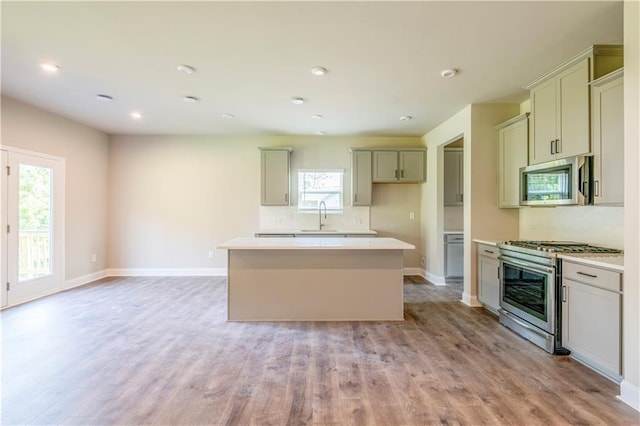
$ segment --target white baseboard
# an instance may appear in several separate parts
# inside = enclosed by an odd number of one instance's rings
[[[227,272],[226,268],[117,268],[108,270],[108,276],[227,276]]]
[[[620,383],[620,394],[617,398],[633,408],[638,411],[640,411],[640,387],[625,380]]]
[[[471,296],[467,293],[463,293],[462,296],[461,302],[468,306],[473,307],[481,307],[485,306],[477,299],[477,296]]]
[[[446,277],[433,274],[427,271],[425,271],[423,276],[426,279],[436,286],[445,286],[446,284],[445,278]]]
[[[83,276],[68,280],[63,284],[62,290],[66,290],[87,284],[94,281],[104,278],[108,277],[108,270],[103,270],[88,274]]]
[[[424,277],[424,272],[421,268],[417,267],[405,267],[403,273],[406,276],[420,276]]]

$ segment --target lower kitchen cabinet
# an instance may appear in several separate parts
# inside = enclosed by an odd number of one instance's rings
[[[500,282],[499,277],[499,263],[498,258],[499,252],[497,247],[490,245],[477,243],[477,268],[478,290],[478,298],[486,308],[496,314],[498,313],[499,303]]]
[[[562,345],[571,351],[573,357],[614,380],[621,380],[621,335],[622,275],[617,272],[563,260],[562,299]]]
[[[448,234],[445,234],[445,279],[459,279],[463,277],[464,273],[463,267],[464,263],[463,261],[464,257],[464,235],[461,233],[452,233]]]

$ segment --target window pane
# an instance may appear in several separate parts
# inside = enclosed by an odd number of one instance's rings
[[[19,230],[18,253],[18,266],[19,280],[22,281],[51,274],[51,227],[52,207],[51,203],[52,175],[52,169],[21,164],[19,168],[19,213],[18,226]]]
[[[343,185],[343,171],[299,171],[298,176],[298,210],[317,210],[321,202],[324,201],[328,211],[342,211]]]

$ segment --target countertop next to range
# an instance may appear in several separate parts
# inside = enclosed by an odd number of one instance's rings
[[[490,240],[478,239],[473,239],[472,241],[475,243],[483,244],[492,246],[496,247],[499,241]]]
[[[624,255],[622,254],[609,255],[595,254],[590,255],[588,254],[558,254],[559,258],[577,263],[611,270],[617,272],[624,273]]]

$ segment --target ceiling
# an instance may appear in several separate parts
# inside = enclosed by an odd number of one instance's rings
[[[529,96],[521,87],[593,44],[623,43],[623,5],[622,1],[444,2],[265,2],[2,2],[2,94],[79,121],[110,134],[312,135],[322,131],[329,135],[388,135],[421,136],[471,103],[521,102]],[[51,75],[40,68],[41,62],[54,62],[60,69]],[[197,70],[191,75],[176,71],[179,64],[188,64]],[[455,77],[446,79],[439,74],[449,67],[459,71]],[[328,69],[324,76],[314,76],[310,70],[317,65]],[[289,101],[297,95],[307,101],[297,106]],[[184,96],[196,96],[200,102],[185,103]],[[112,101],[97,100],[98,93],[112,96]],[[141,111],[142,119],[131,119],[130,112]],[[235,118],[223,118],[221,114],[232,114]]]

